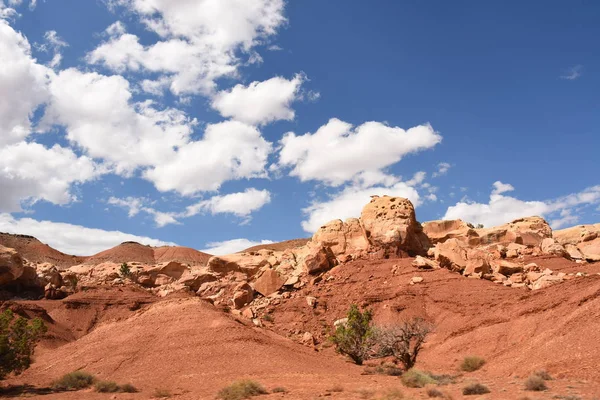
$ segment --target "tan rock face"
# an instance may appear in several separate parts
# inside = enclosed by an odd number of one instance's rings
[[[364,207],[360,218],[371,247],[382,249],[385,255],[398,255],[403,251],[411,255],[424,255],[429,247],[429,241],[424,234],[421,226],[416,220],[414,207],[408,199],[386,196],[380,197],[372,197],[371,202]]]
[[[304,273],[313,274],[328,270],[333,267],[332,258],[333,254],[329,253],[327,248],[317,244],[313,244],[309,243],[302,251],[297,254]]]
[[[550,227],[544,219],[540,217],[526,217],[496,227],[480,229],[475,229],[479,239],[471,244],[481,245],[495,243],[515,243],[527,246],[539,246],[543,239],[552,237],[552,231]]]
[[[573,259],[584,259],[590,261],[600,261],[600,223],[597,224],[589,225],[581,225],[553,232],[553,237],[556,241],[564,246]]]
[[[541,242],[540,246],[542,253],[546,254],[550,254],[566,258],[570,258],[569,254],[564,247],[560,244],[553,238],[546,238]]]
[[[221,256],[214,256],[210,258],[207,265],[210,271],[217,273],[241,272],[250,277],[254,275],[263,267],[269,265],[268,260],[259,254],[254,255],[245,253],[237,253]]]
[[[462,242],[455,238],[451,238],[442,243],[438,243],[434,249],[434,257],[439,263],[441,267],[456,271],[461,272],[467,267],[467,246]]]
[[[457,220],[442,220],[430,221],[423,223],[423,232],[429,239],[433,245],[444,242],[449,239],[455,238],[469,244],[469,237],[477,237],[477,234],[474,229],[465,222],[459,219]]]
[[[343,222],[340,220],[334,220],[321,227],[313,236],[312,242],[321,244],[325,247],[329,247],[335,256],[350,253],[354,254],[368,250],[369,244],[365,232],[359,219],[351,218]]]
[[[23,273],[23,260],[16,250],[2,246],[0,246],[0,285],[8,284],[14,281],[20,277]]]
[[[277,292],[283,285],[285,281],[275,270],[269,269],[264,271],[258,279],[253,283],[254,290],[264,296],[268,296],[273,293]]]
[[[233,297],[233,303],[235,309],[240,309],[251,302],[254,296],[254,290],[249,284],[244,282],[239,284],[235,289]]]

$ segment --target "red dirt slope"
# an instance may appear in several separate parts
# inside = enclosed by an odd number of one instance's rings
[[[302,239],[294,239],[275,243],[269,244],[263,244],[255,246],[249,248],[239,252],[239,253],[246,252],[250,252],[257,251],[263,249],[271,250],[276,251],[283,251],[289,248],[295,248],[303,246],[311,239],[309,238],[304,238]]]
[[[0,245],[15,249],[20,253],[22,257],[34,263],[43,263],[47,262],[62,268],[66,268],[83,262],[84,257],[76,256],[65,254],[41,242],[34,237],[26,235],[20,235],[4,233],[0,233]]]
[[[85,264],[98,264],[106,262],[120,263],[127,262],[138,262],[150,265],[163,262],[174,261],[192,265],[205,265],[211,255],[190,248],[182,247],[168,247],[166,246],[157,248],[140,244],[135,242],[125,242],[117,246],[86,258]]]

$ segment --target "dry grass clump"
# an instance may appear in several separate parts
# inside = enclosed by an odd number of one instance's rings
[[[464,358],[462,363],[460,367],[462,371],[468,372],[472,372],[477,370],[484,366],[486,362],[483,358],[476,356],[469,356]]]
[[[286,388],[282,387],[276,387],[271,390],[272,393],[286,393],[289,391]]]
[[[223,400],[240,400],[247,399],[251,397],[269,393],[258,383],[250,380],[243,380],[235,382],[219,391],[217,398]]]
[[[427,391],[427,393],[428,397],[433,398],[443,398],[445,397],[444,393],[439,390],[435,388],[429,388]]]
[[[490,393],[490,390],[484,385],[479,383],[475,383],[467,386],[463,388],[463,395],[477,395]]]
[[[164,398],[169,398],[172,396],[171,392],[167,389],[162,388],[158,388],[154,390],[153,397],[161,399]]]
[[[408,387],[413,388],[422,388],[429,384],[437,384],[437,380],[428,373],[413,368],[407,371],[402,375],[401,379],[403,384]]]
[[[549,373],[545,370],[537,370],[531,375],[536,376],[537,376],[546,381],[551,380],[553,379]]]
[[[120,386],[120,391],[126,393],[134,393],[138,392],[137,388],[131,384],[128,383]]]
[[[343,392],[344,390],[344,389],[341,385],[337,384],[331,388],[326,390],[328,392]]]
[[[400,400],[405,399],[403,392],[397,389],[392,389],[383,395],[382,397],[378,398],[378,400]]]
[[[368,367],[364,369],[364,374],[369,375],[379,375],[400,376],[403,374],[403,370],[395,365],[379,365],[375,367]]]
[[[536,375],[532,375],[528,377],[528,378],[525,382],[525,389],[529,391],[544,391],[548,389],[544,379]]]
[[[75,371],[70,373],[63,375],[60,379],[56,380],[52,383],[52,388],[55,390],[79,390],[87,388],[91,386],[95,381],[94,376],[84,371]]]
[[[94,385],[96,393],[97,392],[104,393],[115,393],[120,391],[120,387],[116,382],[110,381],[99,381]]]

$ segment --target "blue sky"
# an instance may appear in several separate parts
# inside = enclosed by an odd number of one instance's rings
[[[600,4],[580,1],[505,2],[381,1],[376,6],[359,1],[207,0],[61,0],[0,0],[0,231],[31,234],[67,253],[90,254],[130,239],[153,245],[176,244],[223,254],[257,243],[306,237],[327,220],[357,216],[371,194],[406,196],[416,204],[419,221],[456,217],[490,226],[528,215],[543,215],[555,228],[600,221],[599,139],[600,107]]]

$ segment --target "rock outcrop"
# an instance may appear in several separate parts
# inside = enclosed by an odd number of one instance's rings
[[[582,225],[555,231],[553,233],[553,237],[559,244],[563,245],[571,258],[576,259],[589,261],[593,262],[600,261],[600,223],[591,225]]]
[[[8,248],[0,245],[0,285],[4,285],[9,284],[17,280],[23,273],[24,269],[23,260],[17,251],[11,248]]]

